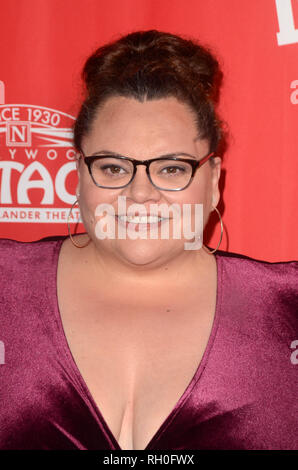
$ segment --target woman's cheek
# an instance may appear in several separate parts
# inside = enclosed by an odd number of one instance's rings
[[[89,199],[83,198],[85,197],[81,195],[80,202],[80,207],[81,217],[86,229],[91,230],[92,230],[95,224],[95,218],[96,202]]]

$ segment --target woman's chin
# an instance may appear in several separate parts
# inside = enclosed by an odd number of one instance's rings
[[[154,266],[160,265],[166,262],[167,258],[167,253],[170,260],[173,256],[173,250],[178,247],[171,246],[174,241],[177,245],[177,240],[172,241],[170,240],[142,240],[138,239],[136,240],[118,240],[117,247],[115,247],[119,257],[126,263],[130,265],[139,266],[151,265]]]

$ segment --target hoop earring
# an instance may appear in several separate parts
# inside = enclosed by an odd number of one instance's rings
[[[215,209],[219,217],[221,228],[221,234],[219,242],[216,248],[216,249],[207,252],[208,254],[212,254],[216,252],[218,249],[221,243],[223,235],[223,225],[221,215],[217,208],[215,207],[214,206],[214,211]]]
[[[87,246],[90,243],[91,239],[89,239],[87,243],[84,245],[78,245],[74,240],[71,233],[70,229],[70,225],[69,220],[72,213],[72,211],[74,207],[78,202],[78,200],[76,200],[72,205],[71,207],[67,218],[67,222],[68,232],[70,239],[73,245],[78,248],[83,248]]]

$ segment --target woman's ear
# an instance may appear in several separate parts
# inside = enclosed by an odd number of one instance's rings
[[[79,163],[81,156],[79,152],[76,152],[74,157],[75,159],[76,166],[76,170],[78,170],[79,166]]]
[[[77,200],[79,199],[80,195],[80,170],[79,172],[80,161],[81,155],[78,153],[76,153],[75,156],[76,167],[78,179],[78,183],[76,189],[76,196]]]
[[[214,164],[212,168],[212,207],[216,207],[218,203],[220,198],[219,183],[220,176],[221,172],[221,165],[222,161],[220,157],[215,157],[214,160]]]

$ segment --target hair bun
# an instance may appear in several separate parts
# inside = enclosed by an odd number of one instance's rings
[[[219,70],[218,62],[207,48],[200,45],[193,40],[180,38],[170,33],[161,32],[156,30],[132,32],[115,43],[109,43],[98,48],[92,56],[87,60],[83,72],[83,76],[89,95],[95,89],[100,81],[104,79],[105,72],[109,69],[109,76],[114,71],[115,77],[133,75],[144,70],[148,73],[159,73],[165,76],[176,74],[176,80],[194,89],[199,87],[206,96],[215,98],[217,94]]]
[[[83,70],[83,77],[86,87],[87,95],[81,109],[75,125],[75,147],[80,148],[82,138],[89,130],[97,110],[110,96],[123,96],[136,99],[140,101],[164,98],[171,96],[189,105],[196,115],[196,122],[201,138],[207,138],[210,142],[210,151],[215,151],[222,136],[221,124],[215,113],[215,106],[218,100],[221,81],[221,74],[217,60],[208,48],[200,44],[194,39],[184,38],[173,34],[152,29],[150,30],[133,32],[114,41],[99,47],[87,60]]]

